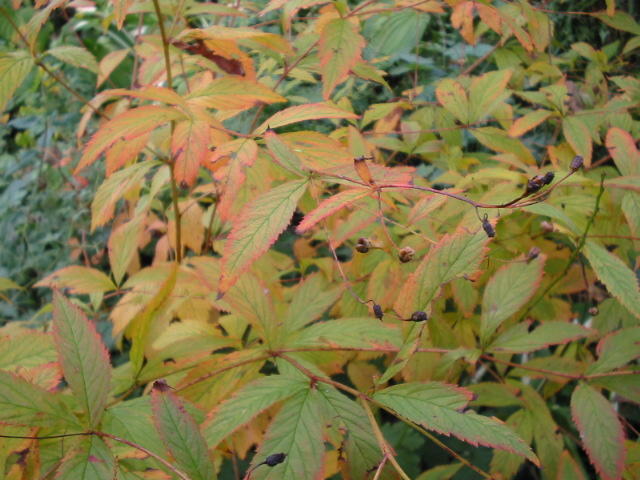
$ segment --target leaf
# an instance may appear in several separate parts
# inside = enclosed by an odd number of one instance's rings
[[[488,282],[483,295],[480,332],[481,344],[486,345],[492,336],[502,323],[514,314],[530,300],[535,293],[541,281],[546,258],[543,254],[530,262],[518,261],[505,265],[494,274]]]
[[[114,13],[117,28],[122,29],[124,21],[127,15],[128,11],[132,4],[133,4],[134,0],[111,0],[111,3],[113,3]]]
[[[591,240],[587,240],[585,244],[584,252],[599,280],[603,282],[611,294],[632,313],[638,318],[640,318],[640,291],[636,276],[631,269],[616,256],[598,244]]]
[[[345,190],[325,199],[313,210],[307,214],[296,228],[296,232],[301,234],[309,230],[318,222],[342,209],[367,196],[372,192],[368,189],[353,188]]]
[[[34,285],[37,287],[45,287],[63,289],[69,289],[69,293],[74,294],[84,294],[101,293],[114,290],[117,288],[109,278],[102,272],[92,268],[81,266],[70,266],[61,269],[46,277]]]
[[[316,323],[302,330],[294,339],[287,342],[287,346],[291,348],[314,347],[329,347],[337,349],[370,349],[384,351],[397,349],[402,343],[399,330],[372,318],[345,318]]]
[[[111,74],[126,57],[129,53],[129,49],[123,49],[119,50],[115,50],[108,53],[100,60],[98,67],[97,88],[108,79]]]
[[[82,439],[79,447],[70,450],[62,461],[56,473],[56,480],[91,480],[112,478],[116,469],[115,460],[113,455],[109,448],[102,439],[93,435],[82,438]]]
[[[503,333],[490,345],[489,349],[492,351],[515,353],[522,353],[529,352],[545,348],[551,345],[567,343],[591,335],[592,331],[577,324],[559,321],[550,321],[544,323],[530,332],[528,330],[529,326],[529,322],[523,322],[516,325]]]
[[[93,324],[89,322],[79,309],[72,304],[58,292],[54,290],[52,331],[65,379],[87,415],[87,423],[91,428],[98,425],[102,416],[107,400],[110,388],[111,370],[108,353]]]
[[[640,327],[629,328],[621,329],[606,336],[599,342],[596,351],[599,359],[588,368],[587,374],[592,374],[608,372],[623,366],[639,357],[640,357]]]
[[[364,39],[359,33],[357,25],[346,18],[335,18],[326,23],[320,34],[319,49],[320,67],[323,79],[323,99],[328,100],[337,85],[346,79],[351,68],[361,60],[361,53],[365,43]]]
[[[249,272],[241,276],[226,294],[224,300],[231,307],[231,311],[248,321],[255,330],[258,336],[265,340],[272,340],[277,326],[272,300],[265,286],[258,280],[256,276]]]
[[[102,125],[85,148],[82,156],[73,174],[78,174],[81,170],[95,162],[102,153],[119,139],[130,140],[153,130],[163,124],[183,118],[184,114],[178,109],[171,107],[148,105],[126,111]]]
[[[513,73],[510,69],[506,69],[486,73],[473,79],[469,89],[469,122],[477,122],[492,114],[499,105],[511,95],[506,87]]]
[[[175,126],[172,138],[172,152],[175,164],[174,167],[175,179],[180,185],[193,186],[199,171],[199,167],[206,162],[210,153],[209,149],[210,135],[209,124],[205,121],[196,120],[194,121],[188,121],[178,122]]]
[[[210,448],[215,448],[222,440],[226,438],[239,428],[250,422],[258,415],[275,404],[301,392],[309,388],[309,382],[303,379],[279,375],[270,375],[259,379],[245,386],[210,412],[203,426],[203,434]]]
[[[508,135],[507,131],[493,127],[482,127],[469,130],[472,134],[481,144],[490,149],[501,153],[505,153],[514,155],[524,164],[533,166],[537,165],[536,160],[529,149],[519,140]]]
[[[17,368],[30,368],[56,361],[57,357],[54,345],[50,335],[27,330],[25,333],[11,337],[0,337],[0,369],[5,370],[13,370]]]
[[[515,121],[511,126],[508,131],[509,136],[514,137],[519,137],[536,127],[548,119],[553,113],[549,111],[540,109],[529,112]]]
[[[471,275],[476,271],[485,255],[488,239],[483,230],[473,233],[461,231],[451,235],[447,233],[429,252],[409,278],[399,293],[395,306],[396,311],[404,318],[408,318],[413,312],[419,310],[428,311],[430,307],[430,302],[438,295],[441,285],[463,275]]]
[[[624,433],[616,412],[611,405],[598,391],[586,384],[580,383],[575,389],[571,398],[571,407],[572,417],[580,433],[580,437],[591,462],[604,480],[613,480],[621,478],[625,458]]]
[[[33,68],[34,64],[33,59],[27,51],[20,50],[15,52],[5,53],[0,54],[0,113],[4,112],[7,104],[17,90]]]
[[[309,120],[326,119],[355,119],[359,116],[351,112],[346,111],[327,103],[311,103],[287,108],[276,113],[260,125],[252,134],[259,135],[270,129],[274,129],[279,127]]]
[[[588,128],[584,121],[577,117],[564,117],[562,123],[563,131],[565,138],[576,154],[582,156],[584,160],[584,164],[587,169],[591,166],[592,150],[592,138]]]
[[[255,259],[262,255],[276,240],[279,235],[288,225],[300,198],[306,190],[308,183],[306,179],[290,181],[272,189],[261,195],[245,206],[233,227],[225,244],[221,269],[224,273],[220,281],[219,292],[226,292],[236,281],[239,275],[245,271]]]
[[[526,443],[502,422],[496,419],[479,415],[472,411],[461,413],[472,397],[472,393],[464,389],[436,382],[427,382],[423,383],[407,383],[393,386],[377,392],[373,395],[374,399],[390,409],[403,418],[419,424],[425,428],[446,435],[452,435],[475,446],[481,445],[507,451],[522,456],[539,465],[537,458]]]
[[[78,68],[83,68],[97,74],[99,69],[98,64],[94,56],[86,49],[81,47],[65,45],[66,46],[61,46],[50,49],[45,53],[52,56],[65,63]]]
[[[5,277],[0,277],[0,291],[4,291],[14,289],[20,290],[24,290],[25,289],[10,279]]]
[[[154,423],[162,439],[178,467],[186,473],[192,480],[209,480],[215,477],[215,473],[209,455],[206,443],[196,423],[185,409],[183,403],[171,390],[167,385],[161,386],[157,383],[152,387],[151,402]]]
[[[19,376],[2,371],[0,371],[0,423],[18,425],[41,426],[45,427],[60,424],[78,428],[77,419],[68,410],[58,396],[28,382]]]
[[[450,78],[446,78],[438,83],[435,91],[436,97],[439,103],[460,122],[465,125],[469,124],[470,112],[469,102],[466,92],[460,83]]]
[[[634,139],[627,131],[614,127],[607,132],[606,141],[606,145],[608,150],[620,172],[624,176],[640,175],[640,152],[636,146]]]
[[[324,460],[323,428],[325,423],[320,395],[317,389],[311,388],[306,388],[293,396],[283,405],[268,429],[264,440],[252,462],[252,466],[262,461],[271,454],[283,452],[287,454],[283,463],[272,468],[264,466],[255,470],[250,477],[254,480],[312,480],[320,478]]]
[[[518,472],[523,462],[521,457],[505,451],[496,451],[491,460],[491,464],[490,473],[497,474],[496,476],[504,478],[513,478]],[[512,429],[530,445],[533,438],[533,422],[531,416],[527,410],[523,409],[515,411],[507,420],[506,424]]]
[[[636,374],[624,375],[600,376],[590,380],[590,383],[607,389],[608,390],[616,392],[624,401],[624,399],[640,404],[640,375]]]
[[[301,328],[310,323],[318,318],[339,299],[343,292],[343,288],[329,288],[326,282],[320,274],[313,274],[306,277],[304,281],[299,284],[288,308],[284,322],[284,327],[287,332],[292,332]]]
[[[144,215],[138,215],[129,221],[119,226],[111,233],[108,243],[108,251],[110,264],[112,273],[117,284],[120,285],[125,274],[137,251],[141,235],[142,235],[144,226]]]
[[[239,76],[229,75],[210,81],[202,88],[194,91],[185,97],[190,105],[193,105],[220,110],[245,110],[254,106],[259,103],[269,104],[282,102],[286,102],[287,99],[276,93],[271,89],[260,83]]]
[[[137,188],[151,168],[158,164],[152,161],[146,161],[138,163],[114,173],[101,184],[96,193],[91,204],[92,218],[92,231],[106,223],[114,216],[115,204],[130,191]]]
[[[282,140],[274,131],[270,130],[264,134],[264,139],[270,154],[277,163],[290,172],[298,176],[304,176],[303,166],[300,160],[293,150],[286,144]]]

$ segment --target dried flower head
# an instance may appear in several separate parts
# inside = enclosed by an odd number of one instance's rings
[[[399,259],[402,263],[407,263],[413,260],[415,255],[415,251],[412,247],[406,246],[400,250],[398,255]]]

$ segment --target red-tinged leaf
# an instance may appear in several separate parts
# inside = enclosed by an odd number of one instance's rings
[[[218,25],[214,25],[203,29],[198,29],[186,30],[178,37],[185,40],[196,39],[208,40],[210,42],[224,41],[226,43],[233,42],[242,45],[251,46],[256,43],[266,48],[285,55],[292,55],[292,49],[289,43],[281,36],[273,33],[269,33],[262,30],[248,27],[229,27]]]
[[[594,388],[581,382],[575,389],[571,398],[571,410],[573,419],[580,433],[582,444],[592,463],[604,480],[616,480],[622,478],[622,472],[626,452],[624,446],[624,432],[616,412],[608,401]]]
[[[224,247],[222,266],[223,276],[220,281],[219,292],[226,292],[236,281],[239,275],[249,268],[251,262],[263,254],[275,242],[277,238],[288,225],[300,198],[306,190],[308,184],[307,180],[294,180],[278,186],[258,197],[246,206],[235,223]]]
[[[400,416],[419,424],[425,428],[446,435],[452,435],[475,446],[481,445],[507,451],[522,456],[539,466],[539,461],[528,445],[506,425],[500,420],[479,415],[473,411],[461,412],[472,397],[471,392],[461,388],[436,382],[407,383],[390,387],[375,393],[373,398]]]
[[[364,183],[368,185],[372,185],[375,183],[372,177],[371,172],[364,157],[358,157],[354,159],[354,168],[359,177]]]
[[[102,83],[108,79],[111,74],[117,67],[126,57],[130,51],[129,49],[124,49],[120,50],[117,50],[110,52],[101,59],[99,63],[98,72],[97,83],[96,87],[99,87]]]
[[[399,329],[380,322],[373,318],[344,318],[342,319],[316,323],[304,329],[295,335],[292,339],[287,341],[287,345],[295,348],[328,347],[339,349],[380,349],[381,352],[398,349],[402,342]]]
[[[585,244],[584,253],[600,281],[604,283],[610,293],[623,305],[638,318],[640,318],[640,290],[637,278],[634,272],[619,258],[605,248],[591,240],[587,240]]]
[[[114,8],[114,15],[116,22],[117,29],[121,29],[129,9],[135,0],[110,0],[113,4]]]
[[[608,130],[606,138],[606,145],[620,172],[624,176],[640,175],[640,153],[632,136],[626,131],[615,127]]]
[[[87,425],[92,428],[98,425],[102,416],[107,400],[110,388],[111,370],[108,353],[102,341],[93,324],[89,322],[82,312],[59,293],[55,290],[53,301],[53,313],[52,330],[60,363],[66,380],[87,416]]]
[[[528,113],[516,120],[509,129],[508,134],[512,137],[519,137],[541,124],[551,116],[552,112],[540,109]]]
[[[502,32],[502,23],[500,15],[497,9],[493,6],[487,5],[480,3],[475,3],[475,8],[479,15],[481,19],[486,25],[500,35]]]
[[[210,412],[203,426],[203,435],[210,448],[214,448],[222,441],[242,426],[250,422],[258,415],[275,404],[301,392],[309,387],[309,382],[301,378],[278,375],[263,377],[245,386]]]
[[[229,75],[214,80],[202,88],[193,92],[185,97],[190,105],[193,105],[220,110],[244,110],[252,107],[259,103],[264,103],[268,104],[282,102],[286,102],[287,99],[277,94],[271,89],[257,82],[238,76]]]
[[[576,154],[583,157],[585,167],[589,168],[591,166],[592,152],[592,138],[588,128],[584,121],[578,117],[565,117],[562,122],[563,131],[565,138]]]
[[[529,262],[519,261],[503,266],[491,277],[485,289],[482,304],[482,314],[480,330],[481,344],[486,345],[502,323],[514,314],[533,297],[542,279],[546,256],[540,255],[535,259]]]
[[[608,372],[623,366],[639,357],[640,357],[640,327],[633,327],[619,330],[604,337],[598,344],[596,351],[598,355],[598,360],[590,366],[586,373],[591,374]]]
[[[188,121],[180,122],[176,124],[172,138],[172,151],[175,163],[174,167],[175,179],[179,184],[190,186],[194,183],[197,177],[200,166],[205,164],[209,156],[209,145],[210,139],[209,124],[204,121],[197,121]]]
[[[186,107],[186,103],[185,99],[173,90],[165,87],[148,86],[139,90],[116,89],[107,90],[103,93],[107,93],[111,96],[129,96],[145,100],[164,103],[176,106]]]
[[[174,107],[150,106],[141,107],[124,112],[101,126],[86,147],[74,174],[78,174],[81,170],[95,162],[103,152],[118,140],[129,140],[151,131],[161,125],[173,120],[178,120],[185,115]]]
[[[133,161],[142,151],[148,143],[151,132],[141,135],[130,140],[117,140],[107,151],[105,155],[105,165],[106,177],[109,177],[113,173],[127,164]]]
[[[298,176],[304,176],[303,166],[300,159],[290,147],[273,131],[270,130],[265,133],[264,138],[269,152],[274,160],[285,169]]]
[[[374,182],[378,185],[385,184],[393,184],[398,185],[411,184],[415,171],[415,167],[406,167],[402,166],[390,168],[379,164],[369,162],[368,169]],[[359,176],[355,168],[353,160],[349,162],[333,168],[321,169],[319,173],[330,175],[337,175],[351,179],[357,180]],[[332,181],[352,186],[354,182],[339,179],[335,177]]]
[[[194,480],[211,480],[215,475],[213,466],[209,457],[207,445],[196,423],[185,409],[181,400],[171,391],[170,387],[156,383],[152,388],[151,401],[154,423],[163,441],[178,467],[186,473],[188,477]]]
[[[81,266],[70,266],[57,271],[38,282],[34,287],[45,287],[63,289],[69,289],[69,293],[74,294],[83,294],[102,293],[116,289],[116,287],[110,279],[102,272],[92,268]]]
[[[50,426],[60,424],[70,427],[80,428],[78,422],[74,415],[69,411],[59,397],[33,384],[18,376],[0,370],[0,424],[40,426]]]
[[[253,133],[259,135],[263,133],[267,130],[291,124],[309,120],[326,119],[357,119],[358,115],[327,103],[314,103],[312,104],[306,104],[287,108],[276,113],[260,125]]]
[[[79,446],[68,451],[57,470],[55,480],[85,480],[108,479],[113,477],[116,468],[115,461],[113,454],[109,448],[101,438],[92,435],[82,438]]]
[[[542,349],[551,345],[564,344],[591,335],[593,331],[577,324],[559,321],[552,321],[544,323],[529,333],[530,322],[523,322],[514,326],[503,333],[490,345],[489,351],[516,353],[524,353]]]
[[[470,116],[470,107],[466,92],[460,83],[455,80],[449,78],[440,81],[435,91],[438,102],[457,119],[464,124],[468,124]]]
[[[506,87],[512,75],[512,70],[506,69],[486,73],[473,79],[469,89],[469,122],[476,122],[490,115],[510,96],[510,92]]]
[[[445,235],[429,252],[409,278],[400,292],[395,305],[396,312],[405,318],[409,317],[413,312],[418,310],[429,311],[431,301],[438,295],[441,285],[463,275],[471,275],[477,270],[485,254],[488,239],[484,231],[480,230],[474,234],[462,231],[452,235]]]
[[[351,68],[361,60],[361,53],[365,43],[364,38],[359,34],[358,27],[351,19],[343,18],[335,18],[325,24],[320,36],[319,50],[320,66],[323,78],[323,99],[328,100],[337,85],[346,79]]]
[[[563,451],[559,462],[558,473],[558,479],[567,480],[587,480],[582,469],[572,457],[570,453],[567,450]]]
[[[300,224],[296,228],[297,233],[301,234],[309,230],[317,223],[325,218],[350,205],[358,200],[367,196],[371,193],[368,189],[353,188],[353,189],[345,190],[322,201],[316,208],[306,215]]]

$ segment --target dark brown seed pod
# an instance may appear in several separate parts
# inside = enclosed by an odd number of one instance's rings
[[[525,195],[530,195],[540,190],[544,184],[543,183],[543,177],[537,175],[532,178],[528,180],[525,191]]]
[[[265,464],[271,467],[275,466],[283,462],[285,459],[287,455],[284,453],[277,453],[275,454],[270,455],[265,459],[264,464]]]
[[[576,171],[580,169],[583,165],[584,160],[582,156],[576,155],[573,159],[570,164],[570,170],[572,171]]]
[[[355,247],[356,250],[361,253],[367,253],[370,249],[372,247],[372,243],[369,239],[362,237],[360,237]]]
[[[413,260],[415,255],[415,250],[411,247],[407,246],[405,247],[404,247],[400,250],[398,255],[400,262],[405,263],[407,263]]]
[[[373,312],[376,318],[380,320],[382,320],[382,319],[384,315],[382,308],[379,304],[373,303]]]
[[[415,311],[411,316],[408,321],[418,322],[427,321],[428,319],[428,315],[423,311]]]
[[[169,386],[165,380],[161,379],[157,380],[153,383],[152,389],[159,392],[166,392],[173,388]]]
[[[535,259],[539,256],[541,252],[540,248],[536,247],[532,247],[529,251],[526,258],[527,263],[528,263]]]
[[[355,249],[360,253],[365,253],[369,252],[369,247],[365,246],[367,245],[360,244],[356,244]]]
[[[542,177],[542,181],[544,185],[549,185],[553,180],[555,176],[554,172],[548,172]]]
[[[489,238],[491,238],[495,237],[495,232],[494,228],[488,219],[488,215],[485,214],[485,215],[482,221],[482,226],[486,234]]]

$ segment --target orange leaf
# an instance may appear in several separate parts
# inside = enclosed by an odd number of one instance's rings
[[[616,127],[612,127],[608,132],[606,138],[606,145],[622,176],[629,176],[640,175],[640,152],[636,146],[634,139],[628,132]]]
[[[174,169],[176,181],[182,186],[186,185],[190,186],[194,183],[197,177],[200,165],[204,165],[209,155],[209,126],[207,122],[200,120],[192,121],[188,121],[177,123],[175,127],[172,139],[172,150],[174,157],[175,164]]]
[[[336,18],[325,24],[320,37],[319,50],[320,62],[323,79],[323,98],[328,99],[336,86],[347,78],[351,68],[361,60],[361,53],[365,43],[364,39],[358,32],[357,26],[348,19]]]
[[[355,188],[343,191],[324,200],[316,208],[306,215],[300,224],[296,228],[297,233],[301,234],[313,227],[316,223],[369,194],[371,190]]]
[[[365,157],[358,157],[354,159],[354,167],[358,175],[363,182],[369,185],[375,185],[370,171],[367,165]]]
[[[338,119],[340,118],[353,119],[359,118],[356,114],[349,112],[327,103],[313,103],[286,108],[276,113],[260,125],[253,133],[257,135],[264,133],[267,129],[273,129],[278,127],[309,120],[324,119]]]
[[[252,107],[259,103],[266,103],[268,104],[287,101],[287,99],[277,94],[271,89],[259,83],[237,76],[225,76],[209,83],[203,88],[193,92],[186,97],[189,104],[209,108],[221,110],[244,110]]]

